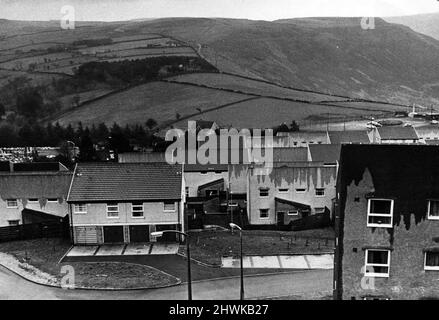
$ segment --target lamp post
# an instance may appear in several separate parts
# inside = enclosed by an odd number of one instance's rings
[[[164,233],[173,233],[182,235],[185,237],[187,249],[187,253],[188,267],[187,265],[188,273],[188,300],[192,300],[192,292],[191,273],[190,252],[189,238],[189,234],[180,231],[174,230],[167,230],[163,231],[152,232],[150,236],[157,237],[162,237]]]
[[[243,262],[243,242],[242,233],[243,231],[241,227],[233,223],[231,223],[229,224],[232,230],[236,228],[237,229],[239,230],[240,234],[240,276],[241,280],[240,295],[240,300],[244,300],[244,281]]]

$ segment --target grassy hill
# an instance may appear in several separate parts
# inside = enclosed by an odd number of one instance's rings
[[[337,118],[347,115],[365,115],[408,108],[360,100],[376,100],[407,105],[413,103],[439,103],[439,41],[414,31],[406,26],[389,23],[381,19],[376,19],[376,29],[364,31],[361,27],[359,18],[323,18],[289,19],[270,22],[233,19],[175,18],[107,23],[82,23],[74,30],[62,30],[53,22],[32,22],[0,21],[3,28],[0,34],[0,86],[16,75],[31,77],[37,84],[46,84],[58,78],[70,77],[86,62],[110,62],[141,59],[146,57],[181,56],[205,59],[220,70],[220,74],[200,73],[186,74],[135,86],[129,89],[114,88],[107,84],[96,84],[77,92],[69,92],[59,98],[63,105],[62,110],[49,119],[64,124],[81,122],[88,124],[103,122],[125,124],[142,123],[151,117],[164,125],[179,125],[188,119],[208,118],[226,125],[266,127],[286,121],[315,119],[327,114]],[[80,105],[72,108],[72,99],[80,95]]]

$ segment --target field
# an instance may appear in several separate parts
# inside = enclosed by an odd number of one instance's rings
[[[148,118],[152,118],[160,123],[166,121],[176,119],[176,112],[183,116],[199,113],[196,108],[203,110],[215,107],[224,104],[239,101],[248,98],[246,95],[231,93],[212,89],[200,88],[178,84],[173,84],[162,82],[153,82],[111,95],[65,113],[60,116],[53,119],[54,122],[59,121],[61,125],[66,125],[70,123],[75,124],[80,121],[86,125],[104,122],[111,125],[116,122],[121,125],[140,123],[144,123]],[[203,118],[203,115],[198,115],[197,119]]]
[[[235,90],[242,92],[266,96],[273,96],[283,98],[303,100],[315,102],[322,101],[344,101],[348,98],[339,97],[316,93],[312,93],[286,88],[265,82],[247,79],[227,74],[203,73],[205,74],[191,74],[178,76],[170,78],[169,80],[184,83],[188,83],[207,86],[220,89]]]

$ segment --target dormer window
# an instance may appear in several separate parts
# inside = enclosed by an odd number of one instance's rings
[[[388,199],[368,199],[367,224],[368,227],[393,228],[393,216],[394,200]]]

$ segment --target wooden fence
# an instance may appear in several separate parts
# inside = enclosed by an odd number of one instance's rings
[[[70,236],[68,221],[64,220],[65,221],[52,221],[30,224],[25,224],[16,226],[0,227],[0,242],[4,242],[18,240],[26,240],[42,238],[69,238]]]

